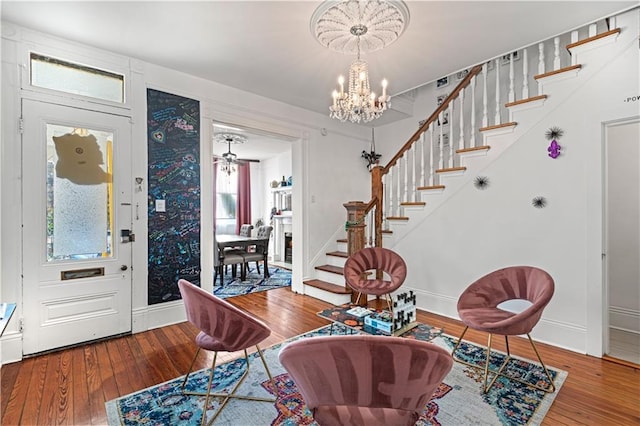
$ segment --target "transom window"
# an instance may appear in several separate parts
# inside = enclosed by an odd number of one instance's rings
[[[77,95],[81,95],[98,99],[120,103],[125,103],[124,85],[125,81],[123,75],[46,56],[31,52],[30,57],[30,82],[32,86],[55,90]]]

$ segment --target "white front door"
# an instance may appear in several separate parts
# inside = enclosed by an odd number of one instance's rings
[[[131,226],[131,126],[129,118],[121,116],[30,100],[23,100],[22,110],[24,125],[22,144],[23,242],[23,298],[24,302],[23,351],[26,355],[131,331],[131,283],[132,244],[127,236]]]

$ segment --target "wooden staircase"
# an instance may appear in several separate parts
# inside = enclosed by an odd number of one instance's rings
[[[343,267],[344,263],[348,257],[347,247],[348,239],[338,239],[336,242],[336,250],[325,253],[327,263],[315,267],[316,275],[317,278],[307,280],[302,283],[305,285],[305,294],[324,300],[337,305],[350,302],[352,291],[345,283],[343,275]]]
[[[527,132],[536,122],[549,113],[544,106],[550,97],[559,95],[548,92],[550,82],[578,77],[582,68],[573,50],[582,48],[590,43],[605,44],[615,42],[621,29],[614,29],[596,35],[596,23],[586,27],[589,36],[580,40],[577,29],[570,34],[572,42],[566,46],[571,64],[561,68],[557,36],[550,41],[555,47],[552,71],[545,71],[544,43],[519,50],[523,63],[527,62],[527,49],[539,52],[538,73],[529,78],[528,65],[524,65],[518,92],[523,98],[517,100],[515,87],[518,79],[514,69],[514,61],[510,58],[506,100],[502,100],[498,83],[501,58],[494,60],[496,77],[495,112],[488,110],[487,104],[491,94],[487,93],[488,62],[472,68],[466,77],[427,119],[385,167],[377,167],[372,170],[372,199],[369,203],[368,224],[375,225],[375,246],[383,246],[383,240],[390,242],[395,238],[400,238],[411,230],[409,223],[414,216],[422,218],[448,199],[465,184],[472,180],[472,174],[480,172]],[[338,239],[334,250],[325,254],[325,263],[315,267],[315,277],[304,282],[306,294],[336,304],[350,302],[351,291],[345,286],[342,267],[347,257],[348,239]],[[445,113],[449,115],[448,126],[449,142],[448,153],[443,150],[446,143],[441,144],[444,126],[439,125]],[[480,103],[476,98],[476,79],[480,80],[484,89]],[[538,83],[538,94],[529,95],[528,80]],[[459,114],[458,129],[454,128],[455,114]],[[464,104],[466,92],[470,93],[470,104]],[[476,115],[481,117],[476,124]],[[478,104],[481,110],[475,110]]]

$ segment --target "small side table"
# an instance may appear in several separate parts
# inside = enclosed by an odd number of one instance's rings
[[[0,303],[0,337],[4,332],[6,327],[12,316],[15,311],[16,303]]]

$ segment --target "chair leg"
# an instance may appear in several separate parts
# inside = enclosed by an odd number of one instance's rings
[[[469,327],[466,326],[452,351],[452,357],[455,361],[473,368],[483,370],[483,393],[487,393],[491,388],[499,376],[519,382],[533,388],[549,393],[555,392],[555,386],[552,378],[541,358],[534,343],[529,334],[527,336],[545,373],[550,384],[548,387],[542,387],[505,374],[503,371],[511,359],[510,350],[508,340],[508,336],[505,337],[506,350],[507,354],[498,371],[490,370],[490,354],[492,342],[492,334],[489,334],[487,348],[486,358],[484,366],[475,365],[458,358],[455,354],[461,342]],[[487,384],[489,374],[494,374],[492,380]]]
[[[549,387],[545,388],[534,386],[538,389],[545,391],[543,392],[551,393],[555,392],[555,385],[553,380],[547,368],[543,362],[535,344],[531,337],[529,333],[527,333],[527,336],[542,367],[549,381],[550,385]]]

